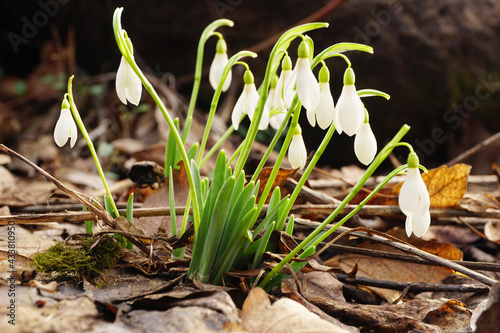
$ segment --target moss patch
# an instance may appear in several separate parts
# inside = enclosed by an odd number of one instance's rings
[[[59,277],[74,276],[80,280],[86,279],[90,281],[102,274],[103,270],[111,267],[118,261],[122,254],[122,249],[113,237],[109,236],[105,236],[98,239],[91,237],[72,245],[65,244],[60,242],[52,246],[45,251],[35,254],[32,259],[31,264],[40,274],[49,274],[53,273]]]

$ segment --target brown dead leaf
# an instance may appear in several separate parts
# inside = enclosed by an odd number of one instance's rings
[[[491,333],[498,332],[498,328],[500,327],[500,283],[496,283],[492,288],[487,302],[485,308],[484,312],[481,313],[477,321],[477,328],[476,332],[480,332]]]
[[[431,311],[427,314],[423,321],[426,323],[438,326],[448,332],[468,332],[468,328],[470,323],[471,316],[471,312],[467,309],[465,304],[461,302],[454,300],[449,300],[439,308]]]
[[[492,195],[488,193],[466,193],[462,199],[459,204],[460,208],[466,209],[472,212],[482,212],[487,209],[500,209],[500,202]]]
[[[345,271],[351,271],[357,263],[358,271],[356,276],[376,279],[381,280],[387,280],[401,282],[413,282],[440,283],[443,279],[452,274],[452,271],[443,267],[423,265],[400,261],[354,254],[344,253],[325,261],[325,265],[337,267]],[[397,229],[388,233],[413,245],[420,249],[438,256],[451,260],[460,260],[462,257],[462,252],[453,245],[421,240],[414,236],[407,238],[403,229]],[[369,289],[391,302],[395,300],[401,295],[400,291],[370,287]],[[394,253],[405,253],[383,244],[365,242],[357,246],[363,248],[384,251]]]
[[[256,333],[270,332],[277,333],[311,332],[348,333],[348,331],[325,320],[312,313],[304,306],[288,298],[282,298],[271,305],[269,298],[263,289],[259,288],[253,288],[250,292],[243,306],[242,313],[242,327],[249,332]]]
[[[268,203],[273,189],[278,186],[280,187],[282,197],[289,193],[284,189],[282,185],[286,182],[288,178],[292,178],[296,173],[297,169],[290,169],[280,168],[276,177],[274,181],[269,195],[267,199],[266,198],[266,203]],[[260,200],[260,197],[268,181],[272,171],[273,167],[264,167],[261,171],[257,179],[259,180],[261,185],[259,188],[258,196],[257,200]]]
[[[466,192],[469,174],[472,166],[461,163],[448,168],[445,166],[430,170],[422,175],[422,177],[428,189],[432,207],[438,207],[443,208],[456,206]]]

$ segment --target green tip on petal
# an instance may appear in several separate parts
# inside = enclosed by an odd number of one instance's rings
[[[330,74],[328,69],[327,66],[323,65],[319,72],[319,82],[321,82],[328,83],[330,80]]]
[[[70,109],[70,104],[66,97],[64,97],[64,100],[63,98],[61,109]]]
[[[254,82],[254,77],[251,71],[250,70],[246,70],[244,74],[244,83],[247,84],[253,84]]]
[[[309,47],[305,41],[302,41],[299,46],[298,49],[298,57],[301,58],[309,58]]]
[[[301,135],[302,133],[302,132],[301,128],[299,124],[298,123],[294,130],[293,135]]]
[[[282,65],[282,70],[292,70],[292,62],[291,58],[287,55],[286,54],[283,58]]]
[[[352,68],[350,67],[348,67],[345,72],[344,75],[344,85],[354,85],[355,83],[355,74]]]
[[[216,53],[226,53],[227,51],[227,45],[224,39],[222,38],[220,38],[217,43],[216,46]]]
[[[414,152],[410,152],[408,156],[407,165],[408,163],[408,168],[417,168],[419,165],[419,160],[418,155]]]
[[[275,89],[277,85],[279,78],[277,74],[273,74],[275,75],[272,75],[270,84],[270,88]]]

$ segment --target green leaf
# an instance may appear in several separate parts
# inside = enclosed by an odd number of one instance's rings
[[[366,97],[379,96],[387,99],[388,100],[390,99],[390,95],[384,92],[374,89],[361,89],[363,90],[358,90],[357,93],[359,97]]]
[[[169,177],[168,176],[168,171],[170,167],[175,168],[181,157],[180,152],[178,149],[176,141],[172,130],[170,130],[168,136],[166,146],[164,171],[165,173],[165,178]],[[176,118],[172,121],[179,132],[179,118]]]
[[[217,252],[221,234],[224,228],[227,218],[231,196],[233,195],[234,186],[236,181],[234,176],[228,179],[223,185],[215,202],[213,212],[207,224],[209,224],[205,242],[203,249],[202,256],[197,274],[198,280],[203,283],[207,283],[209,280],[211,271],[215,262]]]
[[[256,269],[260,267],[262,262],[263,255],[266,250],[271,234],[274,230],[275,224],[274,220],[266,230],[260,241],[260,243],[256,251],[253,262],[252,269]]]

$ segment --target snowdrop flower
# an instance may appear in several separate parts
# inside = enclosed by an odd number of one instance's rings
[[[431,220],[429,209],[430,207],[430,199],[428,191],[418,168],[419,162],[418,156],[414,152],[410,152],[408,159],[408,166],[407,175],[399,194],[399,206],[402,212],[407,216],[405,225],[406,233],[409,238],[413,232],[418,237],[423,236],[429,227]]]
[[[307,118],[310,124],[314,127],[317,121],[320,128],[325,129],[329,127],[332,123],[334,119],[334,103],[333,98],[331,94],[329,81],[330,77],[328,69],[324,64],[319,73],[319,89],[320,93],[319,98],[319,103],[317,107],[313,110],[309,109],[307,111]]]
[[[282,103],[281,99],[275,97],[280,93],[276,89],[278,81],[279,81],[278,77],[275,73],[271,79],[270,86],[268,96],[266,102],[266,106],[265,106],[270,113],[270,117],[269,122],[272,128],[276,130],[280,127],[286,115],[286,110],[281,109]]]
[[[70,137],[70,146],[72,149],[76,142],[77,138],[77,127],[72,115],[69,102],[65,97],[62,103],[61,112],[55,127],[54,132],[54,140],[59,147],[64,146]]]
[[[141,97],[142,89],[142,84],[140,79],[134,71],[124,56],[122,56],[119,67],[117,71],[116,82],[116,90],[118,97],[123,104],[127,105],[127,101],[134,105],[138,105],[140,101]],[[130,51],[131,55],[133,55],[133,48],[131,43],[125,31],[124,32],[125,40]]]
[[[354,142],[354,147],[355,153],[359,161],[365,165],[370,164],[373,160],[376,154],[377,150],[377,144],[376,139],[371,129],[369,122],[368,113],[366,109],[364,109],[365,115],[365,120],[359,131],[356,134]]]
[[[255,109],[257,106],[259,98],[259,95],[256,88],[254,83],[254,79],[253,75],[251,71],[247,69],[244,75],[244,87],[242,93],[238,99],[234,107],[232,115],[232,123],[236,131],[238,129],[240,121],[242,114],[248,114],[250,120],[252,120]],[[264,106],[263,114],[261,120],[259,124],[259,130],[267,129],[269,122],[269,110]]]
[[[275,96],[276,101],[275,102],[278,107],[283,110],[289,108],[292,102],[295,95],[295,90],[296,68],[292,71],[292,63],[291,59],[288,55],[284,55],[282,62],[282,70],[279,77],[276,88],[277,93]]]
[[[308,44],[304,41],[302,41],[298,49],[297,71],[296,86],[296,90],[300,101],[307,111],[314,110],[318,105],[320,97],[320,92],[318,83],[310,67],[309,48]]]
[[[364,108],[360,98],[357,93],[354,83],[355,83],[355,75],[353,70],[350,67],[346,69],[344,76],[344,85],[336,107],[334,124],[340,135],[344,131],[349,136],[356,134],[364,123]]]
[[[216,52],[209,71],[209,81],[213,89],[216,90],[222,78],[222,75],[225,67],[228,62],[227,49],[226,43],[224,39],[220,38],[217,43],[216,48]],[[230,70],[227,76],[222,87],[222,91],[225,92],[227,91],[231,83],[232,79],[232,74]]]
[[[293,134],[291,142],[288,149],[288,157],[290,165],[294,169],[300,168],[304,168],[307,158],[307,153],[301,130],[300,125],[297,124]]]

